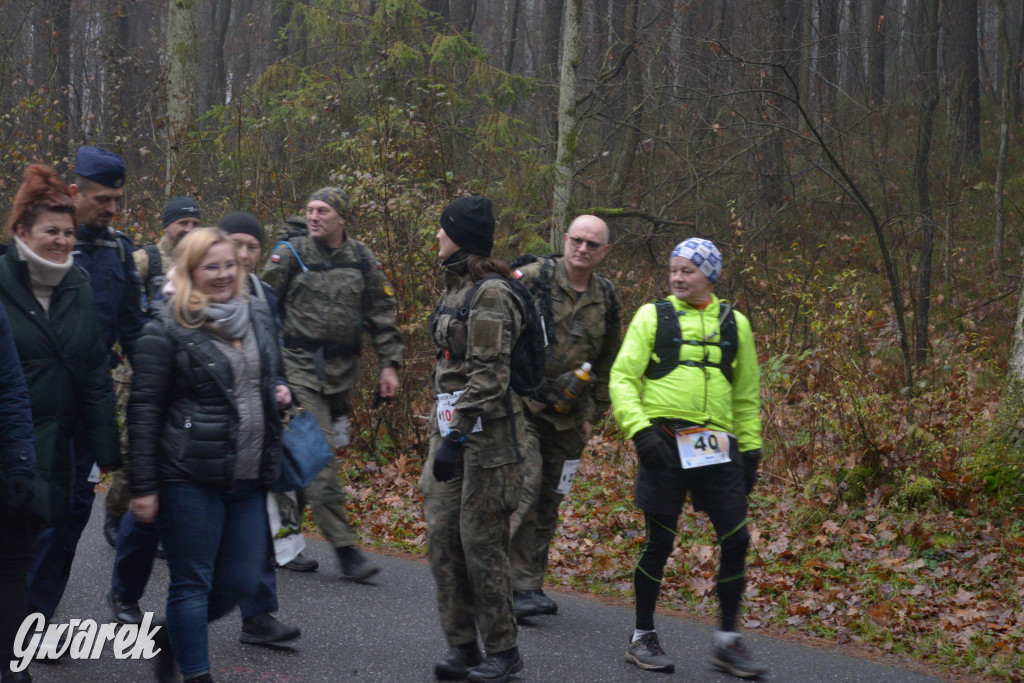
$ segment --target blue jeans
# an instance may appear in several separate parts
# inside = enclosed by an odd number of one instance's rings
[[[128,510],[122,517],[116,541],[116,555],[111,583],[114,593],[125,602],[137,602],[141,599],[151,574],[159,539],[158,529],[156,523],[142,523],[135,518],[132,512]]]
[[[183,675],[187,676],[210,670],[206,624],[224,615],[255,591],[265,565],[269,532],[265,503],[266,489],[255,481],[239,481],[233,491],[211,490],[189,483],[166,484],[161,487],[157,523],[166,554],[170,577],[167,605],[168,632],[175,658]]]

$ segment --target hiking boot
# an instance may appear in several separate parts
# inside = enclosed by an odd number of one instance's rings
[[[285,625],[268,613],[263,613],[243,620],[242,629],[239,640],[243,643],[261,645],[277,644],[293,640],[301,635],[300,627]]]
[[[516,620],[535,616],[540,613],[537,605],[533,599],[533,591],[513,591],[513,603]]]
[[[674,671],[674,664],[661,647],[658,637],[655,631],[642,635],[640,639],[629,643],[626,654],[626,660],[644,670],[653,671],[660,671],[668,673]]]
[[[739,638],[727,647],[713,646],[709,664],[740,678],[755,678],[768,672],[769,667],[753,659]]]
[[[299,572],[313,572],[317,570],[319,566],[318,560],[304,556],[301,552],[297,556],[282,566],[292,571]]]
[[[552,615],[557,613],[557,604],[551,599],[544,594],[543,590],[528,590],[526,591],[514,591],[513,595],[513,599],[515,614],[517,619],[539,615]]]
[[[165,618],[159,617],[153,620],[153,624],[160,627],[153,635],[153,641],[159,651],[154,659],[154,672],[158,683],[176,683],[178,670],[174,659]]]
[[[504,651],[488,655],[481,664],[470,669],[467,678],[471,683],[507,683],[513,674],[520,672],[525,667],[517,646]]]
[[[111,609],[114,620],[122,624],[141,624],[143,620],[143,615],[137,602],[131,602],[124,600],[111,588],[107,595],[107,602]]]
[[[342,578],[357,582],[363,582],[379,572],[380,568],[368,560],[358,549],[353,546],[349,546],[336,549],[340,561]]]
[[[121,520],[121,516],[114,516],[107,512],[103,524],[103,535],[105,540],[112,548],[116,548],[116,541]]]
[[[442,680],[462,680],[466,678],[469,672],[469,668],[476,666],[482,662],[483,657],[475,641],[450,647],[442,659],[435,664],[434,673],[435,677]]]

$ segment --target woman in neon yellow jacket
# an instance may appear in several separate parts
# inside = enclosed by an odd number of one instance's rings
[[[756,351],[749,321],[712,293],[722,269],[722,255],[711,241],[691,237],[675,247],[670,257],[669,298],[642,306],[631,321],[610,375],[609,389],[616,418],[623,432],[635,441],[638,457],[635,505],[644,511],[647,536],[634,575],[636,625],[625,658],[644,670],[673,671],[675,665],[662,649],[654,629],[653,616],[665,565],[674,545],[678,521],[688,490],[695,509],[706,511],[715,528],[722,551],[717,587],[721,608],[721,627],[715,634],[710,662],[742,679],[762,675],[768,668],[753,659],[743,644],[736,629],[745,576],[745,556],[749,542],[746,499],[755,484],[761,451],[760,382]]]

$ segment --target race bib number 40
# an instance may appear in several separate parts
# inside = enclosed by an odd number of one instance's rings
[[[454,414],[455,408],[454,406],[463,391],[459,391],[451,393],[437,394],[436,410],[438,427],[440,435],[446,435],[450,429],[450,423]],[[477,432],[482,431],[482,422],[478,417],[471,432]]]
[[[708,430],[698,427],[683,430],[677,433],[677,444],[683,469],[688,469],[730,462],[729,453],[730,448],[729,433]]]

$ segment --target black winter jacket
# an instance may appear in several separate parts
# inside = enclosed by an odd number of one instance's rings
[[[213,489],[230,489],[234,486],[239,416],[234,391],[234,380],[230,362],[215,346],[209,331],[181,327],[170,310],[156,306],[156,318],[145,326],[136,346],[132,391],[128,409],[130,448],[130,486],[133,497],[159,493],[162,484],[187,482]],[[282,376],[279,344],[275,333],[272,313],[265,301],[249,300],[251,318],[259,348],[266,429],[259,481],[268,487],[279,477],[281,453],[281,424],[275,402],[275,386],[287,384]]]
[[[86,272],[77,266],[72,267],[53,291],[48,313],[43,309],[32,292],[27,263],[19,258],[12,244],[0,258],[0,301],[8,313],[19,357],[30,394],[36,455],[35,497],[32,512],[41,524],[48,526],[60,524],[68,515],[72,478],[72,436],[81,429],[85,432],[92,455],[101,467],[117,467],[121,461],[115,410],[115,398],[109,368],[109,356],[98,325],[93,303],[93,294]]]

